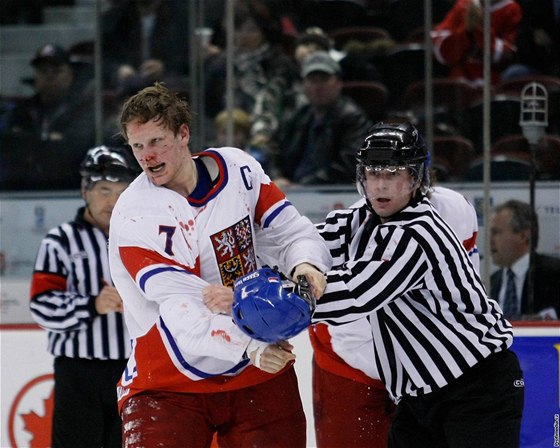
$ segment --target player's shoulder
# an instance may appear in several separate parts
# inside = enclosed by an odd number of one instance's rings
[[[160,206],[176,199],[177,193],[167,188],[154,185],[148,178],[145,173],[141,173],[123,192],[120,196],[113,210],[113,215],[123,215],[130,216],[147,214],[150,210],[162,208]]]
[[[241,149],[233,147],[221,147],[219,148],[209,148],[195,155],[199,157],[211,157],[222,163],[227,167],[241,166],[245,165],[254,166],[259,166],[259,162],[249,153]]]
[[[450,209],[453,210],[462,210],[467,213],[473,213],[474,209],[472,205],[464,195],[458,192],[448,188],[438,186],[433,188],[431,193],[429,199],[432,204],[438,211]]]

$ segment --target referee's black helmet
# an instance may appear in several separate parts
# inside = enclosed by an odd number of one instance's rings
[[[102,180],[113,182],[131,182],[140,172],[139,166],[134,158],[126,148],[112,147],[102,145],[89,149],[86,155],[80,166],[80,174],[82,177],[82,188],[89,189],[95,183]]]
[[[356,156],[357,162],[356,172],[357,180],[356,185],[361,196],[366,197],[365,180],[365,168],[369,167],[393,169],[397,167],[407,167],[414,180],[413,186],[420,187],[421,193],[426,193],[430,187],[429,167],[430,163],[430,154],[424,140],[417,129],[408,121],[400,119],[390,119],[390,120],[378,122],[369,129],[362,145],[359,149]]]
[[[365,139],[357,154],[357,159],[359,163],[366,165],[405,165],[422,163],[426,161],[428,157],[428,150],[423,138],[415,127],[410,122],[406,121],[394,120],[396,121],[383,121],[374,125],[368,130],[368,134]]]

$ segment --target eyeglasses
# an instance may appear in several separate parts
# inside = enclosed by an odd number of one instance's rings
[[[111,188],[103,186],[99,186],[101,187],[95,188],[95,187],[90,190],[89,189],[90,193],[103,198],[118,197],[121,195],[124,190],[125,189],[120,187],[116,188]]]

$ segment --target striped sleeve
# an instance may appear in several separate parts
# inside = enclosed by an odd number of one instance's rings
[[[421,285],[421,281],[427,269],[427,265],[423,251],[416,241],[411,237],[411,233],[396,227],[384,229],[385,235],[380,245],[370,244],[360,259],[350,261],[341,269],[328,272],[328,288],[319,303],[314,317],[316,321],[324,320],[332,324],[339,324],[359,319],[378,309],[388,302]]]
[[[41,243],[37,255],[31,283],[31,293],[30,309],[32,317],[40,326],[48,331],[48,348],[53,355],[89,359],[126,359],[130,353],[130,342],[122,314],[114,312],[100,315],[95,311],[95,299],[106,285],[112,285],[109,268],[106,236],[99,230],[89,225],[70,221],[50,231]]]
[[[49,234],[42,242],[37,255],[31,286],[31,312],[34,319],[40,326],[54,332],[62,332],[86,328],[96,314],[92,303],[99,291],[99,280],[91,277],[96,276],[99,263],[97,254],[90,249],[95,245],[86,242],[83,238],[90,238],[92,235],[79,231],[69,223],[59,227]],[[81,292],[77,287],[81,282],[84,286]],[[86,253],[86,243],[90,251]]]

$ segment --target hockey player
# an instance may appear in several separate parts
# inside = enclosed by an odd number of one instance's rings
[[[334,239],[339,239],[341,259],[335,260],[335,268],[327,274],[328,287],[317,306],[313,321],[337,325],[365,318],[371,334],[371,343],[360,348],[372,362],[369,369],[383,381],[392,398],[398,403],[389,434],[389,447],[431,447],[443,444],[450,446],[505,447],[518,446],[523,402],[523,377],[516,355],[509,350],[513,337],[511,325],[505,320],[497,303],[489,299],[476,270],[457,236],[436,210],[426,195],[425,167],[427,150],[418,132],[410,123],[391,122],[374,125],[358,153],[357,182],[360,193],[366,200],[360,208],[327,220],[322,235],[332,247]]]
[[[305,447],[306,425],[293,364],[292,346],[286,342],[271,344],[251,339],[234,324],[231,316],[212,312],[204,305],[203,296],[213,285],[232,286],[236,279],[264,264],[277,267],[292,279],[304,274],[315,296],[321,297],[325,284],[324,272],[331,267],[331,258],[322,239],[310,221],[301,216],[250,155],[235,148],[210,149],[192,156],[189,148],[190,116],[187,104],[160,83],[141,91],[126,102],[121,115],[122,132],[144,171],[119,200],[113,214],[109,244],[111,272],[124,303],[125,317],[133,342],[133,352],[119,385],[119,405],[123,421],[123,442],[128,447],[153,446],[208,447],[215,432],[220,446]]]
[[[121,447],[121,421],[117,411],[115,385],[125,368],[130,352],[130,339],[124,323],[121,298],[112,283],[109,268],[107,245],[111,213],[118,197],[139,172],[137,163],[127,149],[101,146],[88,150],[80,168],[82,192],[86,206],[79,209],[76,218],[49,231],[39,248],[32,279],[30,308],[33,319],[48,332],[48,350],[54,357],[54,408],[52,422],[52,447]]]

